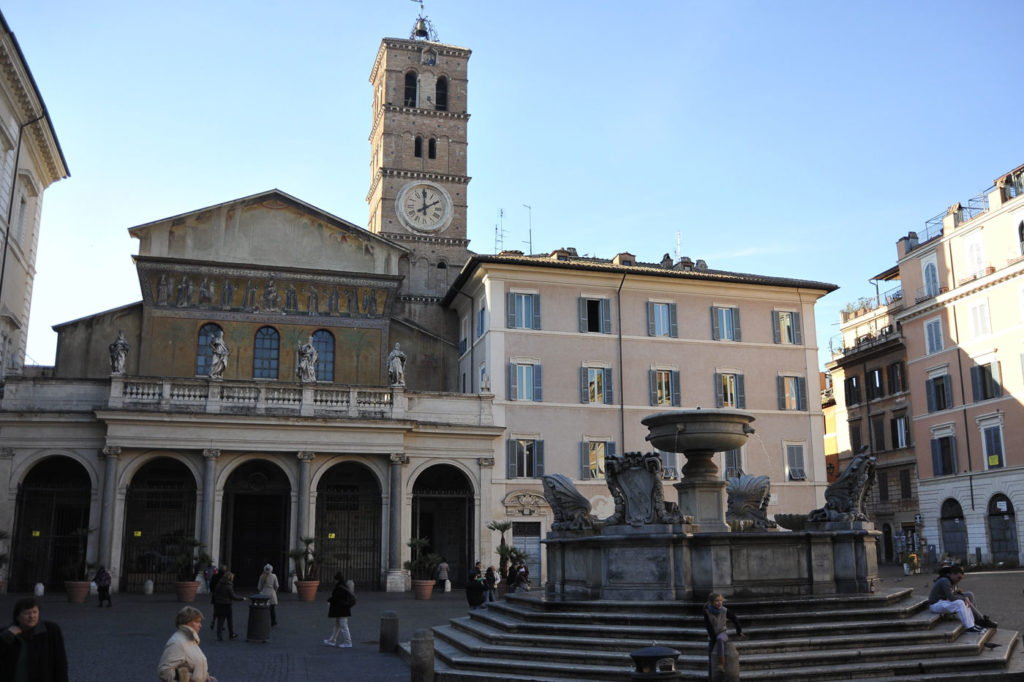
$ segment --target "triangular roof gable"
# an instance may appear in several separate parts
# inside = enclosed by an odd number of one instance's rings
[[[395,274],[399,257],[408,252],[405,248],[279,190],[268,191],[129,228],[129,234],[140,240],[139,255],[151,257],[329,270],[342,270]]]

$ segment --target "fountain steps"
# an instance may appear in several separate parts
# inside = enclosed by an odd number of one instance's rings
[[[1019,633],[992,629],[981,634],[966,633],[958,621],[930,613],[908,588],[879,594],[769,600],[729,600],[743,620],[745,639],[734,639],[742,661],[742,680],[778,681],[827,679],[874,680],[897,676],[904,680],[997,679],[1024,679],[1024,660],[1014,655]],[[680,650],[679,669],[684,679],[707,679],[707,638],[699,612],[700,605],[660,602],[548,602],[534,595],[511,595],[508,599],[434,629],[437,682],[477,680],[628,680],[633,667],[628,653],[656,642]],[[800,610],[799,601],[809,610]]]

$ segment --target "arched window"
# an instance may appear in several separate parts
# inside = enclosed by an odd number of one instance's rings
[[[411,71],[405,74],[405,84],[404,105],[407,107],[417,107],[417,74]]]
[[[210,342],[217,332],[222,331],[219,325],[212,323],[207,323],[202,326],[199,331],[197,340],[196,357],[196,376],[209,376],[212,357],[212,350],[210,346]]]
[[[318,357],[315,370],[317,381],[334,381],[334,337],[329,331],[321,329],[313,333],[313,344],[318,354]]]
[[[255,333],[253,365],[253,378],[278,379],[278,374],[280,339],[279,333],[273,327],[262,327]]]
[[[437,151],[437,142],[435,138],[430,138],[428,144],[428,158],[432,159],[436,159]]]
[[[448,86],[448,82],[446,77],[442,76],[436,80],[435,103],[435,108],[439,111],[446,111],[448,108],[447,104]]]
[[[418,158],[422,157],[422,137],[417,136],[414,141],[414,156]]]

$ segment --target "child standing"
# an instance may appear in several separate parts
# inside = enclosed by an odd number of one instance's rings
[[[709,637],[709,662],[713,670],[723,673],[725,669],[725,644],[728,640],[727,627],[727,620],[733,623],[737,637],[742,637],[742,627],[735,615],[724,606],[724,597],[721,593],[713,592],[709,596],[703,610],[704,621]]]

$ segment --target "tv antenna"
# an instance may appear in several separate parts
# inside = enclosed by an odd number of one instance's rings
[[[528,255],[533,255],[532,238],[532,206],[528,205],[524,203],[522,206],[528,209],[528,218],[529,222],[528,241],[522,242],[528,245]]]
[[[494,248],[496,254],[503,250],[503,245],[505,233],[503,226],[503,222],[504,210],[500,208],[498,213],[499,219],[499,223],[495,225],[495,241]]]

